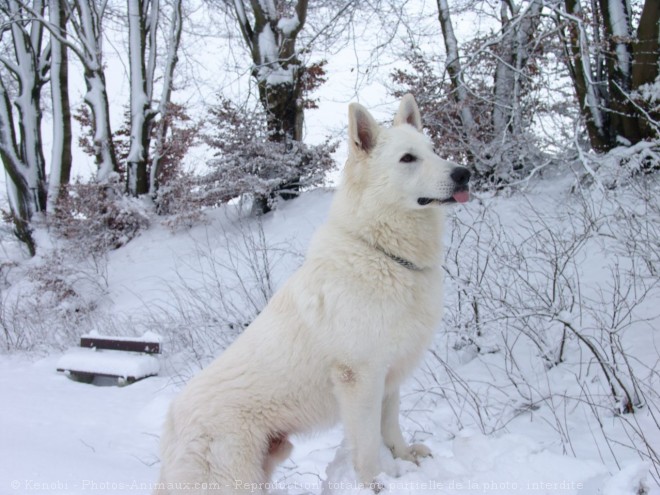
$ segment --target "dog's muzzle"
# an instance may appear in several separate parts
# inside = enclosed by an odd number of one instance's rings
[[[419,205],[424,206],[434,202],[441,204],[452,203],[456,202],[461,203],[466,203],[469,199],[469,187],[468,183],[472,173],[466,168],[457,166],[450,172],[450,177],[454,183],[454,189],[452,195],[448,198],[443,199],[422,197],[417,200]]]

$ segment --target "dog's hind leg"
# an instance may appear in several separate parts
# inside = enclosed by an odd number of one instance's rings
[[[267,452],[264,461],[264,473],[266,482],[270,481],[273,473],[277,466],[284,461],[290,456],[293,446],[289,441],[285,434],[279,434],[269,437],[270,439]]]
[[[196,495],[204,493],[214,493],[209,491],[204,491],[203,487],[208,485],[209,475],[207,452],[208,442],[204,437],[193,437],[179,438],[175,441],[171,440],[166,429],[163,439],[162,463],[160,480],[156,487],[155,494],[160,495],[173,495],[177,494]]]
[[[234,434],[226,435],[211,442],[209,449],[209,459],[210,473],[209,486],[219,489],[219,493],[235,493],[243,491],[248,491],[252,493],[266,493],[274,471],[279,464],[288,458],[293,448],[286,434],[279,433],[261,436],[257,434],[243,436]]]

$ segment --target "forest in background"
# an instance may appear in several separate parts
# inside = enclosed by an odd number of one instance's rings
[[[426,128],[441,155],[471,168],[480,189],[502,188],[519,183],[559,163],[580,162],[592,181],[604,155],[615,149],[642,174],[658,170],[657,148],[660,96],[658,74],[660,5],[652,0],[535,0],[404,2],[369,0],[321,2],[264,0],[251,2],[214,0],[186,3],[176,0],[81,1],[53,0],[3,0],[0,5],[0,153],[6,173],[9,206],[3,217],[32,256],[38,248],[32,235],[34,219],[49,222],[69,234],[86,230],[71,224],[90,222],[111,230],[139,231],[141,213],[126,211],[126,198],[149,197],[159,215],[175,215],[188,224],[205,209],[239,198],[250,198],[254,213],[266,213],[277,201],[296,197],[299,191],[321,184],[334,163],[331,157],[338,144],[331,136],[314,145],[306,144],[304,112],[319,105],[313,94],[332,76],[325,71],[329,60],[345,46],[356,45],[370,54],[356,69],[356,81],[385,72],[391,97],[413,92],[421,106]],[[249,73],[249,85],[239,94],[217,87],[217,99],[192,115],[187,103],[195,76],[179,70],[189,56],[186,37],[197,40],[209,37],[224,38],[235,62],[225,73]],[[106,58],[110,50],[122,54],[129,92],[124,97],[106,83]],[[75,146],[85,152],[95,164],[95,174],[82,182],[71,178]],[[202,142],[211,149],[202,172],[185,170],[181,164],[190,148]],[[71,68],[84,74],[84,105],[70,107]],[[124,101],[124,120],[112,126],[109,101]],[[45,132],[53,133],[48,150],[43,146]],[[370,40],[365,24],[380,32]],[[53,129],[42,126],[45,112]],[[113,221],[119,208],[125,220]]]

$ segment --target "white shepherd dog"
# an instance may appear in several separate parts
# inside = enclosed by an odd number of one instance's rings
[[[228,349],[189,383],[171,405],[162,436],[160,493],[265,491],[273,470],[291,451],[289,435],[317,430],[342,422],[359,483],[371,484],[380,472],[379,451],[383,441],[396,457],[415,462],[431,453],[425,445],[409,445],[399,427],[399,386],[420,361],[440,321],[442,300],[441,239],[443,220],[442,204],[467,201],[470,172],[435,155],[430,139],[422,133],[421,116],[413,96],[404,96],[391,128],[380,127],[364,106],[354,103],[349,106],[349,154],[340,188],[336,192],[327,223],[316,232],[303,265],[273,297],[264,310]]]

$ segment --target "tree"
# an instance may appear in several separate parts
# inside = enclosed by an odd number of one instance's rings
[[[445,50],[444,70],[448,77],[448,82],[429,63],[419,48],[413,46],[406,56],[412,67],[412,71],[394,70],[393,79],[402,86],[393,93],[399,97],[408,92],[415,94],[432,136],[444,155],[471,167],[475,173],[475,181],[499,184],[520,178],[535,160],[540,152],[528,130],[532,119],[530,108],[532,104],[531,89],[541,21],[542,0],[503,0],[498,11],[488,3],[475,0],[463,6],[470,10],[490,9],[489,14],[499,17],[500,29],[483,35],[479,33],[459,44],[454,29],[451,9],[448,0],[437,0],[438,14]]]
[[[162,146],[167,134],[167,115],[173,87],[173,78],[182,29],[181,0],[173,0],[169,35],[166,39],[168,46],[165,61],[163,87],[160,101],[154,110],[154,87],[156,67],[158,30],[161,23],[160,0],[128,0],[128,11],[131,105],[131,146],[127,160],[127,190],[130,195],[136,196],[150,191],[155,194],[157,186],[158,168],[162,154]],[[150,173],[148,169],[151,137],[154,119],[160,113],[160,118],[156,135],[156,158],[155,166]]]
[[[184,106],[174,103],[170,103],[161,118],[167,121],[163,123],[159,120],[156,125],[151,126],[149,141],[158,142],[157,151],[147,157],[147,169],[153,170],[153,159],[159,157],[158,174],[158,184],[173,182],[182,171],[181,162],[189,149],[197,140],[201,124],[192,120]],[[113,133],[112,137],[119,163],[126,163],[130,152],[132,118],[130,108],[124,111],[124,119],[121,125]],[[88,108],[83,106],[76,111],[74,117],[80,124],[82,130],[78,143],[82,150],[90,156],[94,155],[92,122]],[[120,166],[118,173],[121,180],[125,180],[125,169]],[[158,135],[162,125],[167,131],[161,141]],[[158,210],[160,213],[158,189],[154,197]]]
[[[297,37],[303,28],[307,14],[308,0],[297,0],[292,6],[289,2],[269,1],[250,1],[249,12],[245,0],[234,0],[234,11],[244,41],[251,55],[252,61],[252,74],[257,83],[259,99],[265,111],[270,140],[276,142],[301,141],[304,115],[302,103],[302,80],[305,69],[297,54],[296,43]],[[282,183],[277,192],[285,199],[293,198],[298,187],[295,178],[292,182]],[[255,197],[255,210],[262,212],[268,211],[270,200],[266,197]]]
[[[305,23],[307,12],[308,0],[297,0],[289,17],[285,16],[285,2],[250,2],[252,17],[252,23],[247,15],[245,1],[234,1],[236,15],[243,38],[251,54],[253,63],[252,74],[257,82],[259,98],[266,113],[267,125],[274,139],[281,140],[289,139],[302,140],[303,111],[300,101],[301,89],[301,76],[305,72],[296,50],[296,40]]]
[[[11,179],[10,194],[12,213],[18,236],[28,244],[30,251],[34,254],[34,244],[31,238],[29,223],[32,213],[46,209],[45,167],[40,134],[41,109],[40,90],[47,80],[46,73],[52,60],[51,88],[53,107],[54,137],[49,192],[51,209],[55,209],[61,185],[69,181],[71,165],[71,122],[67,82],[67,49],[75,54],[82,62],[87,90],[85,101],[89,109],[86,115],[93,129],[90,147],[98,165],[97,180],[101,183],[114,180],[119,171],[110,124],[108,99],[102,57],[102,22],[107,6],[107,0],[92,1],[82,0],[49,0],[48,16],[45,15],[46,6],[43,0],[34,0],[31,5],[17,0],[5,0],[0,5],[0,11],[8,17],[2,28],[2,33],[11,33],[14,60],[2,56],[2,63],[14,77],[17,95],[13,100],[18,118],[19,139],[17,143],[10,92],[4,79],[0,79],[2,157]],[[42,54],[41,47],[44,28],[50,32],[51,42]],[[74,37],[67,32],[67,20]],[[154,17],[158,17],[158,3],[156,7]]]
[[[83,65],[84,69],[84,76],[87,88],[85,100],[91,111],[94,134],[93,142],[95,159],[98,168],[97,179],[101,182],[111,180],[118,168],[112,136],[109,114],[109,108],[103,61],[102,41],[103,37],[102,24],[107,6],[107,0],[73,0],[70,23],[78,40],[78,45],[68,40],[67,45],[77,56]],[[57,37],[57,29],[49,24],[51,30]],[[59,38],[63,43],[66,40]]]
[[[61,26],[45,18],[41,12],[34,8],[29,8],[23,3],[23,8],[29,12],[31,20],[37,22],[47,29],[54,38],[76,55],[84,69],[84,77],[87,89],[84,99],[91,112],[94,131],[94,153],[97,166],[97,180],[104,182],[112,179],[118,168],[112,137],[109,115],[109,106],[105,80],[102,45],[103,35],[103,19],[106,13],[108,0],[71,0],[65,3],[68,20],[73,36],[68,36],[66,32],[62,32]]]
[[[494,78],[494,98],[492,122],[494,139],[502,139],[503,133],[521,133],[524,125],[518,104],[525,76],[524,71],[530,56],[530,48],[538,31],[542,6],[542,0],[531,0],[526,6],[521,2],[517,4],[511,0],[502,3],[500,19],[502,26],[501,33],[501,39],[494,49],[496,56],[496,66]]]
[[[71,118],[68,85],[68,58],[66,45],[55,37],[51,37],[51,73],[50,77],[53,121],[53,138],[48,189],[47,210],[53,211],[58,200],[61,186],[68,184],[70,179],[72,159],[71,146],[72,139]],[[49,0],[49,18],[53,26],[59,27],[59,35],[66,38],[67,7],[64,0]]]
[[[565,0],[562,8],[555,8],[566,53],[567,63],[587,129],[591,146],[597,151],[607,151],[622,144],[631,144],[658,136],[660,114],[650,109],[649,101],[642,94],[645,86],[653,84],[659,75],[660,45],[660,5],[657,0],[646,0],[639,16],[637,28],[633,28],[633,17],[629,0],[599,0],[583,7],[581,0]]]
[[[128,0],[129,55],[130,69],[131,146],[127,160],[127,190],[130,195],[135,196],[146,193],[148,189],[148,182],[147,163],[150,128],[154,113],[151,108],[156,49],[155,42],[156,28],[158,20],[159,6],[159,0]],[[149,44],[149,60],[145,61],[146,50]]]
[[[173,78],[176,65],[178,61],[178,51],[181,39],[182,27],[182,0],[173,0],[172,5],[172,11],[169,34],[166,38],[167,48],[163,78],[161,97],[158,103],[157,112],[159,116],[154,137],[155,143],[150,173],[149,193],[153,198],[157,193],[162,173],[163,165],[167,166],[166,154],[168,150],[168,143],[167,138],[172,118],[177,116],[181,106],[171,104],[171,94],[173,90]]]
[[[458,47],[458,41],[455,35],[453,25],[447,0],[437,0],[438,10],[438,14],[444,41],[446,52],[446,62],[445,67],[451,81],[452,91],[452,97],[460,109],[460,115],[463,131],[469,141],[472,139],[476,131],[476,125],[469,101],[469,91],[465,82]]]
[[[97,180],[101,182],[112,181],[118,170],[118,164],[113,143],[109,112],[109,106],[103,58],[103,22],[108,6],[108,0],[71,0],[68,5],[69,25],[72,29],[74,36],[61,36],[60,28],[52,23],[40,18],[51,34],[70,49],[77,57],[83,66],[84,70],[84,77],[87,89],[84,99],[91,112],[94,135],[93,141],[95,161],[97,165]]]
[[[0,62],[11,80],[0,74],[0,154],[9,179],[8,188],[11,213],[17,237],[26,244],[31,254],[36,252],[29,225],[33,213],[45,210],[47,193],[45,167],[41,136],[41,90],[46,81],[46,75],[49,69],[50,45],[42,49],[43,29],[41,24],[32,20],[21,3],[15,0],[3,0],[0,4],[0,12],[4,19],[0,35],[11,35],[8,44],[13,52],[13,57],[6,51],[0,57]],[[44,14],[45,6],[41,0],[34,0],[30,9],[40,15]],[[15,135],[13,103],[18,119],[18,136]],[[15,84],[16,94],[12,99],[9,83]]]

